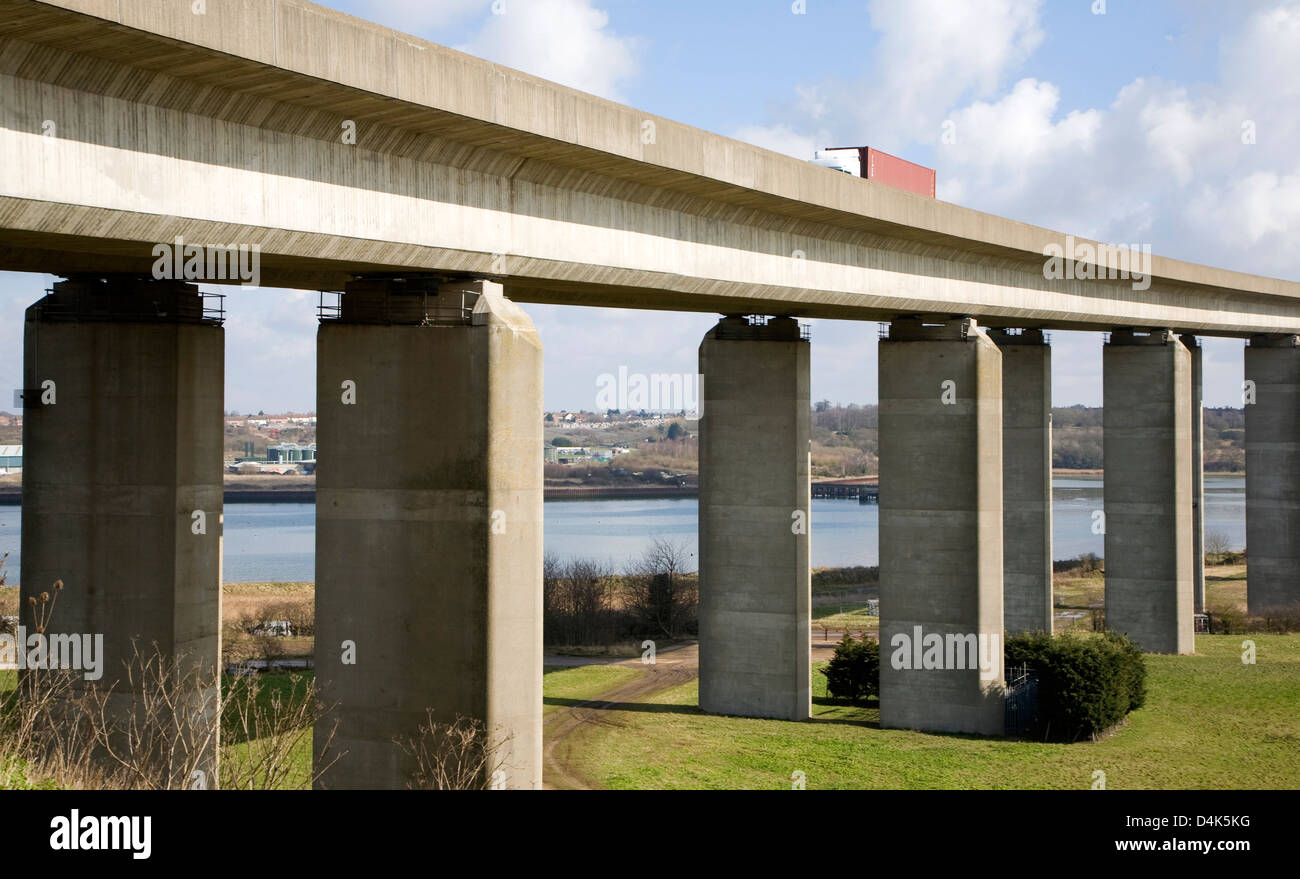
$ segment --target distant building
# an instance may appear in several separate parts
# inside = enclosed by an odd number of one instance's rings
[[[284,443],[267,447],[267,463],[278,463],[316,461],[316,444],[302,445],[295,443]]]
[[[546,463],[572,464],[577,463],[607,463],[619,455],[629,453],[632,449],[622,447],[546,446],[544,450]]]
[[[0,474],[8,473],[21,472],[22,468],[22,445],[0,445]]]

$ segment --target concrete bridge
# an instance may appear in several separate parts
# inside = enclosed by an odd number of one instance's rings
[[[110,666],[136,636],[215,668],[219,651],[223,349],[221,322],[203,310],[196,283],[231,278],[211,256],[254,255],[261,285],[342,291],[341,310],[320,322],[317,418],[327,459],[317,472],[317,675],[340,723],[325,787],[402,786],[409,764],[392,737],[414,733],[426,710],[483,719],[502,739],[510,787],[540,784],[542,467],[541,344],[520,301],[722,313],[699,349],[705,400],[700,459],[701,705],[706,711],[804,720],[809,714],[809,348],[795,317],[890,322],[880,348],[881,636],[955,639],[1051,626],[1050,351],[1043,328],[1108,331],[1104,357],[1107,622],[1154,652],[1192,652],[1192,613],[1200,598],[1200,335],[1246,337],[1249,586],[1252,611],[1297,602],[1300,547],[1300,284],[1159,258],[1000,218],[837,173],[559,86],[298,0],[222,0],[199,14],[182,0],[0,0],[0,268],[65,277],[28,310],[25,341],[22,599],[60,577],[69,584],[57,628],[105,634]],[[1002,728],[1001,651],[993,668],[882,668],[881,725],[998,734]]]

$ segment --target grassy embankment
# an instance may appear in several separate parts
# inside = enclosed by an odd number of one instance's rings
[[[1197,657],[1150,657],[1151,699],[1125,726],[1100,743],[1054,745],[879,729],[877,709],[836,704],[825,697],[825,678],[814,669],[814,719],[809,725],[700,715],[695,682],[652,695],[651,710],[619,711],[615,723],[581,731],[572,752],[582,755],[581,772],[609,787],[784,787],[794,769],[805,771],[810,787],[1089,787],[1094,769],[1105,770],[1109,787],[1233,787],[1300,786],[1300,635],[1255,635],[1259,661],[1254,667],[1240,663],[1242,636],[1199,636]],[[594,699],[645,674],[639,667],[588,666],[572,668],[547,667],[544,679],[545,715],[577,700]],[[311,583],[250,583],[225,586],[222,610],[227,621],[263,617],[270,610],[311,601]],[[1101,600],[1104,582],[1098,572],[1081,575],[1057,574],[1057,607],[1086,608]],[[1245,596],[1244,565],[1210,567],[1207,586],[1210,606],[1241,606]],[[312,748],[308,737],[294,751],[294,770],[285,787],[309,787]],[[292,691],[295,679],[311,680],[309,673],[263,675],[261,700]],[[850,627],[874,628],[879,620],[849,611]],[[226,755],[249,746],[228,729],[224,746]],[[309,650],[310,639],[276,639],[289,654],[297,643]],[[15,672],[0,672],[0,691],[14,688]],[[821,621],[834,623],[836,615],[821,614]]]
[[[613,665],[589,665],[573,667],[545,666],[543,681],[544,698],[543,717],[553,713],[570,704],[572,700],[587,701],[637,678],[644,673],[641,668]]]
[[[710,716],[699,713],[697,681],[654,693],[634,710],[609,710],[608,722],[581,728],[569,752],[578,756],[578,772],[609,788],[789,788],[793,772],[803,771],[808,788],[1091,788],[1096,770],[1104,771],[1107,788],[1296,788],[1300,780],[1300,635],[1253,635],[1258,651],[1256,665],[1242,664],[1242,636],[1198,636],[1196,656],[1149,656],[1149,703],[1101,741],[1059,744],[879,729],[877,708],[835,704],[825,696],[825,678],[814,670],[814,717],[806,723]],[[571,671],[562,669],[546,676],[548,701]]]
[[[617,788],[656,787],[787,788],[796,769],[805,773],[808,788],[1089,788],[1096,770],[1103,770],[1109,788],[1295,788],[1300,781],[1300,635],[1256,635],[1257,665],[1241,663],[1241,636],[1200,636],[1195,657],[1150,656],[1149,703],[1103,741],[1066,745],[879,729],[877,709],[836,704],[826,697],[824,677],[813,670],[814,718],[808,724],[712,716],[699,713],[695,681],[656,693],[634,710],[610,710],[609,723],[585,727],[569,752],[579,756],[579,771],[603,786]],[[544,679],[545,712],[552,713],[575,699],[593,699],[645,673],[638,668],[593,666],[547,669]],[[295,770],[286,787],[306,787],[310,774],[310,744],[305,740],[295,753]],[[264,675],[266,699],[274,689],[290,690],[293,675]],[[14,672],[0,673],[0,689],[12,688]],[[227,736],[225,752],[248,746]]]

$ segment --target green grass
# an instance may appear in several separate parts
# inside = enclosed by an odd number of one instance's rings
[[[835,612],[821,616],[813,615],[812,632],[820,634],[822,629],[833,630],[842,630],[846,628],[854,631],[863,630],[879,630],[879,615],[870,615],[863,609],[848,611],[839,614],[838,607],[827,608]]]
[[[46,779],[35,783],[27,777],[26,771],[27,765],[24,760],[11,756],[6,758],[0,758],[0,790],[51,790],[58,789],[56,784],[51,780]]]
[[[1098,571],[1086,575],[1059,574],[1054,577],[1053,586],[1053,599],[1055,607],[1059,609],[1087,609],[1102,602],[1104,598],[1105,581],[1102,572]]]
[[[815,621],[821,621],[834,616],[860,614],[867,606],[866,601],[847,600],[831,604],[811,607],[811,618]]]
[[[543,717],[564,707],[596,697],[637,677],[643,673],[640,668],[608,665],[590,665],[577,667],[545,666],[543,681]]]
[[[314,672],[308,670],[286,673],[268,673],[255,676],[259,686],[256,696],[256,707],[269,713],[274,700],[278,696],[287,707],[287,700],[303,698],[314,677]],[[294,747],[290,756],[292,768],[280,789],[308,789],[311,785],[313,755],[312,736],[309,731]],[[236,716],[227,702],[221,743],[222,759],[226,760],[247,755],[249,748],[257,746],[257,739],[251,743],[245,738],[243,730],[236,726]],[[248,679],[223,676],[223,685],[229,701],[237,688],[247,686]]]
[[[807,788],[1089,788],[1096,770],[1105,771],[1107,788],[1299,788],[1300,776],[1300,635],[1255,635],[1257,664],[1241,663],[1243,636],[1197,636],[1197,656],[1149,656],[1148,704],[1104,740],[1066,745],[879,729],[877,708],[837,704],[826,698],[824,676],[813,671],[814,718],[805,723],[709,716],[698,712],[696,682],[652,694],[640,711],[610,711],[610,724],[581,730],[571,752],[581,757],[580,773],[611,788],[788,788],[793,771],[805,772]],[[543,682],[545,712],[597,696],[645,673],[636,667],[594,665],[578,667],[546,666]],[[295,750],[292,787],[307,787],[311,771],[311,736]],[[287,693],[297,674],[261,675],[263,701],[275,690]],[[0,691],[14,688],[15,672],[0,671]],[[223,749],[247,748],[228,733]]]
[[[1095,770],[1105,771],[1107,788],[1298,788],[1300,780],[1300,635],[1257,635],[1257,665],[1242,664],[1241,636],[1197,636],[1198,656],[1149,656],[1149,703],[1102,741],[1066,745],[879,729],[876,708],[833,705],[825,697],[824,677],[814,671],[814,719],[804,723],[710,716],[699,713],[695,682],[649,696],[650,710],[610,712],[610,723],[585,729],[571,752],[581,756],[580,773],[609,788],[789,788],[793,772],[805,772],[807,788],[1090,788]]]

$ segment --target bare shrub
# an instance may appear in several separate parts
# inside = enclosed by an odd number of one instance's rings
[[[1256,625],[1251,631],[1282,634],[1300,632],[1300,603],[1294,603],[1288,606],[1273,608],[1260,615],[1253,617],[1252,622]]]
[[[1205,533],[1204,540],[1204,551],[1206,563],[1212,565],[1226,565],[1241,564],[1245,562],[1245,550],[1234,551],[1229,537],[1222,532],[1214,531]]]
[[[222,661],[226,664],[239,664],[259,656],[260,646],[256,637],[249,632],[250,618],[246,617],[236,620],[225,620],[222,625]]]
[[[85,688],[82,704],[88,709],[97,747],[110,771],[120,779],[118,786],[133,789],[170,789],[195,786],[205,788],[215,784],[220,705],[219,680],[215,671],[189,659],[176,659],[161,652],[155,644],[143,650],[134,643],[132,658],[126,663],[119,679],[106,687],[92,686]]]
[[[262,621],[279,620],[288,621],[295,636],[314,636],[314,600],[309,597],[300,597],[268,603],[262,609]]]
[[[684,544],[655,538],[639,560],[632,564],[630,573],[624,580],[624,602],[634,618],[638,635],[674,638],[695,633],[698,625],[698,579],[691,576],[690,554]]]
[[[312,740],[313,727],[326,711],[315,680],[294,674],[288,692],[277,690],[267,693],[264,676],[251,675],[227,681],[223,714],[222,737],[227,746],[223,751],[220,779],[222,789],[281,789],[287,787],[295,766],[293,755],[303,742]],[[332,754],[333,739],[338,723],[336,719],[326,728],[327,732],[317,751],[310,782],[314,783],[337,761],[341,754]]]
[[[283,787],[297,769],[294,753],[326,714],[313,681],[295,678],[289,691],[265,692],[261,681],[224,681],[218,669],[187,657],[173,657],[152,644],[147,649],[133,643],[133,654],[113,680],[85,681],[82,670],[29,667],[21,672],[18,687],[0,698],[0,786],[51,786],[69,788],[149,789],[211,787],[257,788]],[[62,583],[56,582],[53,598],[47,592],[29,602],[36,634],[47,630]],[[312,781],[329,768],[333,729],[321,723],[329,732],[321,745]],[[222,751],[224,763],[218,776],[219,733],[234,741]]]
[[[617,639],[621,626],[620,613],[614,608],[615,576],[606,564],[586,559],[574,559],[562,562],[552,556],[546,556],[543,566],[543,583],[544,641],[549,644],[569,645],[608,644]]]
[[[81,673],[74,670],[38,670],[33,674],[26,674],[19,680],[19,686],[0,699],[0,789],[31,785],[79,788],[113,787],[111,775],[93,761],[96,738],[93,725],[85,712],[77,710],[82,694],[75,688]]]
[[[1214,556],[1222,555],[1231,551],[1232,548],[1230,539],[1225,533],[1217,531],[1207,531],[1204,536],[1204,550],[1207,555]]]
[[[408,782],[409,788],[448,790],[495,789],[504,787],[505,773],[505,757],[511,737],[488,729],[484,721],[458,716],[453,723],[437,722],[432,709],[426,709],[426,721],[420,724],[417,736],[395,739],[406,754],[414,758],[415,767]]]
[[[1207,608],[1211,622],[1211,631],[1216,634],[1255,634],[1266,633],[1283,634],[1300,632],[1300,603],[1270,609],[1262,614],[1250,615],[1238,604],[1227,602],[1219,602]]]

